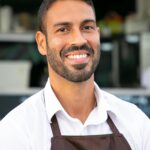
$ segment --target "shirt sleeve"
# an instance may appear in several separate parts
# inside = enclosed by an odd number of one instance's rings
[[[9,115],[3,119],[0,123],[0,150],[31,150],[29,142],[29,138],[28,137],[23,130],[24,127],[20,125],[20,123],[10,115]]]
[[[150,119],[145,115],[143,115],[143,120],[140,121],[142,121],[141,132],[142,147],[142,150],[150,150]]]

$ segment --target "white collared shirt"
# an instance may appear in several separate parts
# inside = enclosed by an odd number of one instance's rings
[[[134,150],[150,150],[150,121],[146,115],[134,105],[124,101],[102,90],[95,84],[95,92],[97,103],[97,105],[92,111],[89,115],[85,123],[83,125],[78,119],[70,117],[67,113],[63,108],[54,93],[48,81],[44,89],[39,92],[28,99],[12,111],[1,121],[0,126],[0,150],[50,150],[52,133],[50,125],[52,116],[56,114],[60,129],[62,135],[96,135],[112,133],[110,128],[106,121],[108,113],[120,132],[124,135],[130,146]]]

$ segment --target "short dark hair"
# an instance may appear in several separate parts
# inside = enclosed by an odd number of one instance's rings
[[[38,13],[38,30],[42,32],[46,32],[45,31],[44,23],[45,15],[50,7],[57,1],[60,1],[58,0],[43,0],[40,6]],[[89,5],[93,8],[95,14],[95,10],[94,5],[92,0],[79,0],[82,1],[88,4]]]

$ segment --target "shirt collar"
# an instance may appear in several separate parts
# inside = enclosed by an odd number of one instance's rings
[[[96,83],[94,84],[95,88],[95,94],[97,102],[97,112],[99,117],[100,115],[99,119],[100,117],[99,122],[97,119],[97,123],[101,123],[106,121],[108,116],[109,114],[109,116],[114,115],[112,116],[116,117],[118,113],[116,109],[112,107],[111,103],[109,102],[112,101],[113,101],[113,97],[107,95],[105,91],[104,91],[100,88],[99,87]]]
[[[56,113],[61,111],[64,112],[65,115],[66,113],[64,109],[59,101],[56,96],[50,84],[50,82],[49,78],[44,89],[44,97],[46,110],[49,122],[51,123],[51,118],[52,118],[55,113],[56,115]],[[103,122],[107,120],[107,116],[109,113],[113,113],[115,116],[117,113],[119,112],[117,112],[111,107],[110,106],[106,99],[108,98],[104,95],[104,92],[100,89],[96,83],[94,84],[95,88],[95,94],[97,103],[97,107],[94,109],[97,109],[97,114],[98,112],[97,116],[98,115],[100,119],[96,119],[97,117],[94,119],[96,124],[102,122]]]
[[[55,93],[54,93],[52,88],[50,84],[50,81],[49,78],[44,89],[44,93],[45,105],[48,118],[48,119],[51,124],[51,120],[53,116],[53,115],[60,111],[64,111],[63,107],[62,106],[56,96]]]

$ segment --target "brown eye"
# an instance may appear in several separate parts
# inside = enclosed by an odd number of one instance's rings
[[[58,29],[57,32],[63,32],[61,33],[65,32],[68,32],[68,29],[64,27],[62,27]]]
[[[86,31],[94,30],[95,29],[94,26],[92,26],[86,25],[85,27],[84,25],[82,29]]]

